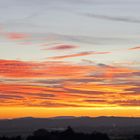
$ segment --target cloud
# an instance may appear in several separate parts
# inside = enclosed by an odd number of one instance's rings
[[[95,105],[99,104],[111,106],[120,106],[127,107],[132,106],[130,107],[136,106],[140,106],[140,101],[138,98],[137,100],[133,99],[132,100],[130,99],[123,99],[117,100],[119,99],[114,99],[114,101],[110,101],[109,97],[108,99],[93,99],[85,100],[85,102],[93,104],[97,104]]]
[[[2,94],[1,92],[0,97],[1,101],[3,99],[7,99],[5,100],[10,99],[17,99],[18,100],[24,98],[21,96],[15,95],[5,94],[7,95],[2,95]]]
[[[100,63],[97,65],[103,68],[115,68],[115,67],[105,64],[101,63]]]
[[[75,65],[72,65],[68,63],[58,62],[30,62],[26,61],[8,60],[0,60],[0,76],[6,77],[21,78],[46,78],[50,79],[59,78],[61,79],[66,78],[72,78],[77,76],[81,76],[88,72],[92,71],[94,68],[95,67]],[[64,72],[65,70],[65,74]]]
[[[90,82],[91,83],[84,83],[78,84],[74,83],[68,84],[64,86],[65,88],[70,89],[82,91],[89,91],[93,92],[93,93],[97,91],[97,92],[114,93],[131,92],[127,89],[130,89],[136,86],[130,85],[118,85],[112,84],[114,85],[108,84],[98,84]]]
[[[69,58],[78,57],[91,55],[95,54],[93,55],[102,54],[108,54],[112,52],[94,52],[90,51],[92,52],[84,52],[78,53],[67,55],[61,56],[49,57],[49,59],[64,59]]]
[[[67,107],[94,107],[91,105],[79,105],[75,103],[61,103],[47,102],[41,102],[40,104],[36,104],[32,103],[28,104],[31,108],[31,106],[36,107],[53,107],[57,108],[58,106],[58,108],[62,107],[60,108]]]
[[[106,103],[108,102],[104,99],[90,99],[92,100],[88,99],[90,100],[85,100],[86,102],[93,103]]]
[[[129,48],[129,50],[140,50],[140,46],[136,47]]]
[[[114,21],[121,22],[134,23],[138,23],[139,24],[140,23],[140,19],[133,18],[129,17],[120,17],[122,16],[119,17],[115,16],[117,17],[108,15],[104,15],[94,14],[86,13],[82,15],[92,18],[95,18],[105,20]]]
[[[122,46],[122,43],[126,43],[125,44],[129,42],[130,42],[130,38],[116,37],[106,37],[96,36],[80,35],[63,34],[59,34],[53,33],[48,35],[52,38],[53,38],[58,41],[66,41],[83,43],[94,45],[92,44],[104,44],[102,45],[109,44],[121,44]],[[49,45],[47,44],[45,45],[44,43],[44,46],[48,45],[47,46]]]
[[[28,39],[29,35],[25,34],[26,33],[22,33],[10,32],[12,33],[8,32],[10,33],[6,33],[6,37],[9,39],[14,40],[21,40]]]
[[[47,49],[48,50],[67,50],[77,48],[77,46],[71,45],[57,45],[59,46],[55,46]],[[45,50],[46,50],[46,49],[45,48]]]
[[[58,61],[57,62],[49,61],[40,62],[9,60],[0,60],[0,78],[1,76],[0,85],[0,90],[1,106],[24,106],[60,107],[91,107],[122,106],[127,106],[127,100],[128,102],[128,106],[134,106],[134,102],[130,104],[130,100],[138,100],[140,96],[139,93],[139,80],[135,80],[140,78],[139,70],[132,69],[125,67],[117,67],[100,63],[96,64],[96,63],[77,64]],[[124,104],[121,102],[117,102],[124,100],[125,98]]]
[[[8,100],[9,104],[8,102],[9,106],[10,104],[15,105],[19,105],[28,106],[28,102],[31,102],[40,104],[40,102],[45,101],[49,101],[53,100],[54,97],[55,99],[55,94],[57,94],[53,91],[57,90],[57,89],[46,86],[45,88],[45,86],[33,85],[28,85],[24,83],[25,84],[13,84],[15,83],[10,84],[2,83],[4,84],[0,84],[0,97],[3,101],[7,101]],[[5,105],[4,102],[3,105]],[[7,102],[6,103],[7,106]]]
[[[47,80],[55,81],[59,79],[59,81],[60,81],[64,79],[72,80],[70,79],[80,80],[84,82],[84,80],[87,81],[95,80],[96,81],[106,79],[106,80],[116,78],[124,78],[136,76],[139,76],[139,70],[132,69],[124,67],[114,67],[106,65],[101,63],[96,65],[95,63],[89,64],[80,65],[82,64],[75,64],[63,62],[58,62],[60,61],[55,62],[49,61],[39,62],[33,61],[35,62],[30,61],[26,61],[8,60],[0,60],[0,76],[6,78],[14,78],[19,79],[24,78],[29,79],[42,78],[42,80],[47,78]],[[87,55],[91,53],[89,52],[85,53],[81,54],[83,55]],[[48,84],[50,83],[45,83]],[[64,72],[65,70],[65,74]]]
[[[118,100],[111,102],[114,104],[118,104],[120,106],[140,106],[140,98],[138,99],[132,99],[126,100],[128,99],[122,100]]]
[[[85,107],[90,106],[92,105],[80,104],[78,102],[79,96],[75,96],[70,94],[62,89],[61,89],[57,87],[53,87],[34,85],[28,85],[24,84],[20,85],[16,84],[1,84],[0,87],[0,91],[2,94],[0,97],[2,101],[0,104],[2,106],[24,106],[37,107],[35,106],[42,107]]]

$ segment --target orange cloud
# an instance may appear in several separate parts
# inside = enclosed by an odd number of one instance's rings
[[[106,71],[104,71],[104,76],[109,78],[112,79],[110,78],[115,78],[119,77],[117,78],[122,77],[128,77],[128,74],[130,76],[134,74],[136,72],[138,72],[138,70],[131,69],[122,67],[106,67]]]
[[[0,97],[1,101],[0,105],[3,106],[27,106],[34,107],[38,106],[50,107],[83,107],[90,106],[84,103],[85,102],[81,103],[79,101],[79,97],[77,96],[74,97],[76,98],[73,98],[74,96],[64,91],[63,88],[55,87],[51,88],[53,87],[34,85],[27,85],[11,84],[0,84]]]
[[[106,79],[106,80],[114,78],[123,78],[135,76],[139,76],[140,71],[139,70],[129,69],[131,68],[116,67],[106,66],[105,64],[99,65],[93,64],[95,65],[86,65],[74,64],[62,62],[53,62],[49,61],[41,62],[21,61],[13,60],[0,60],[0,75],[1,77],[14,78],[40,78],[47,79],[45,78],[52,79],[70,79],[68,80],[76,79],[82,82],[87,81],[95,80],[96,81]]]
[[[129,48],[129,50],[139,50],[140,48],[140,46],[136,47]]]
[[[6,60],[0,60],[0,97],[1,101],[0,106],[13,106],[36,107],[86,107],[90,108],[97,107],[101,108],[108,107],[127,106],[127,100],[128,102],[128,106],[134,106],[135,100],[139,100],[139,90],[140,92],[138,81],[135,80],[135,77],[140,78],[139,71],[128,68],[118,67],[112,67],[104,64],[100,64],[84,65],[76,64],[61,62],[36,62],[28,61]],[[121,101],[125,99],[125,105]],[[136,105],[138,104],[136,101]]]
[[[93,91],[97,92],[95,91],[101,92],[118,93],[126,92],[130,92],[131,91],[126,91],[126,89],[130,89],[136,86],[128,85],[117,85],[103,84],[96,84],[91,82],[89,83],[79,84],[73,83],[75,84],[71,84],[65,85],[65,88],[68,88],[76,90],[85,91],[91,91],[95,92]]]
[[[25,78],[60,78],[64,79],[84,76],[86,74],[97,68],[93,66],[83,66],[71,64],[60,62],[29,62],[25,61],[7,60],[0,60],[0,76],[6,77]],[[64,72],[65,70],[65,74]]]
[[[63,59],[77,57],[86,56],[94,54],[108,54],[111,52],[83,52],[79,53],[73,54],[61,56],[49,57],[49,59]]]
[[[136,96],[131,96],[123,94],[120,92],[124,92],[128,93],[125,90],[130,88],[132,86],[126,85],[106,85],[108,86],[102,85],[95,85],[90,83],[85,85],[84,84],[73,86],[76,84],[68,84],[67,87],[70,90],[65,90],[66,87],[61,85],[61,87],[53,86],[54,87],[49,86],[35,85],[27,85],[26,83],[22,84],[9,84],[4,83],[0,84],[0,100],[1,98],[0,106],[13,106],[34,107],[91,107],[99,107],[104,108],[102,107],[125,106],[134,106],[134,104],[138,105],[139,104],[138,100],[140,100],[140,96],[134,97]],[[84,96],[82,92],[78,95],[78,91],[83,91],[85,92]],[[89,94],[88,91],[93,91]],[[72,91],[71,89],[75,89],[75,92],[74,90]],[[109,89],[106,88],[108,87]]]

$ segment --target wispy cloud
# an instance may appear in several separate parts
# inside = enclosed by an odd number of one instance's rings
[[[22,33],[10,32],[11,33],[6,33],[6,37],[9,39],[14,40],[21,40],[28,39],[29,35],[28,35],[24,33]]]
[[[69,58],[78,57],[91,55],[95,54],[93,55],[102,54],[108,54],[112,52],[94,52],[90,51],[92,52],[84,52],[78,53],[67,55],[59,56],[49,57],[49,59],[64,59]]]
[[[129,100],[126,99],[113,101],[112,103],[115,104],[117,104],[121,106],[140,106],[140,98],[138,99],[127,99]]]
[[[118,16],[120,17],[108,15],[103,15],[91,13],[86,13],[82,15],[92,18],[95,18],[105,20],[115,21],[120,22],[136,23],[140,24],[138,23],[140,23],[140,19],[138,19],[130,17],[126,17]]]
[[[69,45],[56,45],[58,46],[51,47],[47,49],[43,49],[46,50],[67,50],[77,48],[79,46]]]
[[[62,79],[67,77],[71,78],[76,76],[80,76],[84,75],[85,72],[89,72],[93,70],[94,68],[95,67],[88,66],[72,65],[68,63],[60,62],[53,62],[49,61],[39,62],[19,61],[13,60],[0,60],[0,75],[3,76],[8,77],[25,78],[37,78],[41,77],[53,79],[56,77]],[[66,73],[62,72],[65,71]]]
[[[136,47],[129,48],[129,50],[140,50],[140,46]]]
[[[94,45],[92,44],[104,44],[102,45],[109,44],[115,44],[113,43],[118,44],[126,43],[130,42],[130,38],[122,37],[115,37],[107,36],[109,37],[103,36],[99,36],[95,35],[97,36],[93,35],[95,36],[85,35],[80,35],[64,34],[53,33],[49,35],[51,36],[57,40],[64,41],[70,41],[78,43],[83,43],[90,44]]]

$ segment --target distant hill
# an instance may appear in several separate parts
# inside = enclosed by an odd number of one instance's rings
[[[122,117],[86,117],[82,117],[64,116],[58,116],[60,117],[46,118],[39,118],[27,117],[23,118],[11,119],[0,120],[0,129],[9,127],[10,128],[22,128],[27,127],[27,128],[31,127],[34,128],[43,127],[48,128],[61,127],[65,127],[69,126],[69,125],[73,127],[82,126],[102,127],[110,126],[113,127],[121,126],[126,127],[131,126],[140,126],[140,118]]]
[[[0,120],[0,135],[27,135],[34,131],[35,130],[42,128],[44,128],[50,130],[62,130],[66,128],[68,126],[70,126],[77,131],[86,132],[98,131],[107,133],[111,135],[119,135],[124,134],[124,133],[128,135],[132,133],[138,134],[140,129],[140,118],[122,117],[103,117],[105,116],[99,117],[83,117],[63,116],[59,116],[61,117],[45,118],[39,118],[27,117],[23,118],[11,119]]]

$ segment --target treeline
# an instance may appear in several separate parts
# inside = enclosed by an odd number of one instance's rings
[[[70,127],[69,126],[66,130],[62,131],[48,131],[45,129],[41,129],[34,131],[32,135],[29,136],[25,139],[24,137],[24,139],[20,136],[12,137],[0,137],[0,140],[106,140],[110,140],[110,139],[107,134],[102,133],[94,132],[90,134],[80,133],[74,132],[74,130]],[[137,135],[133,137],[133,140],[140,140],[140,135]]]
[[[48,131],[45,129],[40,129],[33,132],[33,134],[27,137],[26,140],[110,140],[107,134],[99,133],[90,133],[92,134],[78,133],[74,132],[74,130],[70,127],[69,126],[66,130],[62,131]],[[0,140],[22,140],[24,139],[20,136],[16,136],[18,137],[0,137]]]
[[[72,128],[70,127],[69,127],[64,131],[55,131],[49,132],[44,129],[41,129],[34,132],[32,136],[27,137],[27,140],[40,140],[38,139],[43,140],[110,140],[108,136],[106,134],[100,133],[94,133],[90,134],[78,133],[74,132]]]

